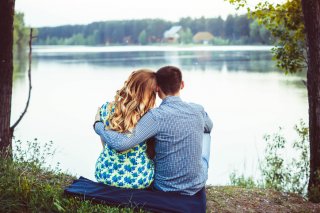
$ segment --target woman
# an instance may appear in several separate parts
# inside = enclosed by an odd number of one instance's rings
[[[143,69],[132,73],[119,91],[117,91],[114,102],[107,102],[103,104],[100,110],[100,119],[105,124],[105,128],[114,130],[120,132],[130,134],[141,117],[150,109],[154,107],[156,98],[156,80],[155,73],[149,70]],[[154,174],[154,168],[153,161],[147,156],[147,145],[145,141],[141,141],[140,144],[126,151],[120,153],[103,143],[104,148],[97,161],[96,165],[95,176],[98,182],[113,186],[125,188],[147,188],[153,180]],[[151,142],[149,148],[153,149]]]

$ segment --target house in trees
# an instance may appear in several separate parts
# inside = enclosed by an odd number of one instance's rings
[[[126,44],[131,44],[132,43],[132,39],[131,36],[125,36],[123,39],[123,43]]]
[[[179,34],[182,29],[182,27],[180,26],[172,26],[170,29],[164,32],[163,37],[164,42],[173,43],[179,42],[178,41],[180,37],[180,35]]]
[[[193,41],[196,43],[208,44],[209,43],[213,40],[214,36],[209,32],[200,32],[196,33],[193,37]]]

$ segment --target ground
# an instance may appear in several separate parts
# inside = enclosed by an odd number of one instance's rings
[[[284,193],[268,189],[251,188],[249,189],[233,186],[207,186],[207,208],[208,212],[238,212],[236,213],[245,212],[266,212],[270,213],[277,212],[286,212],[290,213],[299,212],[299,213],[306,212],[320,212],[320,204],[316,204],[309,202],[304,198],[298,195],[290,193]]]
[[[60,172],[45,169],[35,162],[15,162],[9,159],[0,158],[0,212],[96,212],[136,212],[136,210],[125,208],[109,207],[105,205],[92,203],[89,201],[83,201],[76,198],[63,196],[63,189],[70,184],[76,177]],[[206,186],[207,198],[207,211],[223,213],[226,212],[266,212],[270,213],[275,212],[320,212],[320,204],[309,203],[305,198],[298,195],[279,192],[270,189],[250,188],[246,188],[234,186]]]

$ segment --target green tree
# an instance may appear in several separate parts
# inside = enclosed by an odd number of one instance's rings
[[[307,69],[307,81],[306,83],[308,92],[309,114],[309,128],[310,150],[310,175],[308,187],[308,196],[311,201],[320,202],[320,114],[320,37],[320,1],[316,0],[288,0],[282,4],[273,5],[267,2],[261,2],[256,6],[254,12],[248,8],[250,16],[258,19],[259,23],[264,25],[271,33],[273,37],[277,39],[276,47],[272,51],[277,62],[277,66],[286,72],[295,73]],[[246,6],[246,0],[229,0],[229,3],[236,4],[238,8]]]
[[[14,21],[13,42],[13,64],[14,70],[13,81],[17,77],[19,72],[21,73],[25,73],[26,69],[26,65],[27,57],[26,48],[28,44],[29,37],[29,33],[25,25],[24,20],[24,14],[19,12],[15,12]]]
[[[143,45],[147,44],[147,35],[146,30],[142,30],[144,31],[141,31],[138,38],[139,44]]]
[[[246,15],[242,15],[240,16],[236,16],[234,20],[234,32],[236,39],[245,37],[248,38],[249,36],[249,20]]]
[[[193,35],[190,28],[187,28],[180,31],[180,43],[185,44],[187,44],[192,43]]]
[[[177,24],[183,27],[184,28],[190,28],[190,29],[192,33],[196,33],[195,24],[194,26],[194,21],[193,19],[189,17],[184,17],[186,18],[180,18],[179,22]]]
[[[226,38],[233,40],[235,36],[234,28],[235,22],[234,17],[232,15],[228,15],[226,20],[225,23],[225,34]]]
[[[103,42],[103,41],[100,42],[98,38],[99,36],[98,34],[100,33],[96,30],[93,32],[94,33],[85,38],[83,38],[84,42],[83,40],[83,44],[90,45],[97,45],[101,44],[105,45],[106,41]]]
[[[220,16],[217,18],[213,18],[208,20],[208,28],[209,30],[214,36],[219,37],[224,37],[224,21]]]
[[[14,18],[14,23],[13,40],[14,56],[19,58],[20,57],[25,55],[25,52],[28,41],[28,32],[25,25],[24,20],[24,14],[19,12],[16,12]]]
[[[303,71],[306,67],[306,46],[304,28],[302,9],[301,7],[300,0],[293,0],[291,1],[287,1],[283,4],[279,4],[275,6],[267,2],[260,3],[256,6],[255,11],[250,11],[249,15],[253,18],[257,19],[259,23],[263,25],[271,32],[272,36],[276,38],[275,48],[273,48],[274,56],[277,62],[278,67],[286,72],[294,73],[296,72]]]
[[[250,30],[250,34],[249,32],[250,37],[250,41],[253,43],[270,44],[271,40],[271,36],[269,30],[266,29],[264,25],[261,25],[257,22],[259,21],[255,19],[255,20],[251,22],[249,26]]]

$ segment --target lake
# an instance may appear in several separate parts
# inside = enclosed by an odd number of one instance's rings
[[[235,170],[242,175],[259,177],[259,161],[263,160],[265,143],[263,139],[263,135],[276,132],[281,125],[287,138],[292,140],[296,137],[292,127],[302,119],[307,123],[308,113],[307,91],[302,82],[305,74],[293,75],[286,75],[277,69],[271,55],[271,47],[265,46],[197,46],[193,47],[165,46],[141,46],[103,47],[65,46],[35,46],[33,50],[32,77],[32,91],[30,105],[27,113],[15,131],[15,138],[23,141],[32,140],[37,137],[39,142],[47,142],[52,140],[57,151],[51,162],[60,162],[61,169],[76,175],[80,175],[93,179],[95,162],[101,150],[101,144],[99,138],[94,132],[92,126],[97,107],[102,105],[107,100],[113,100],[115,93],[122,85],[132,71],[142,68],[148,68],[154,70],[166,65],[172,65],[180,67],[183,72],[185,87],[181,93],[182,99],[189,102],[194,102],[203,105],[205,109],[214,122],[208,184],[229,184],[229,174]],[[26,72],[22,70],[15,74],[12,105],[12,123],[18,118],[24,108],[27,99],[28,83]],[[157,105],[162,102],[158,98]]]

